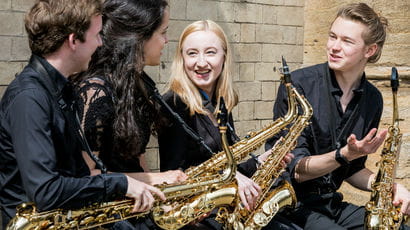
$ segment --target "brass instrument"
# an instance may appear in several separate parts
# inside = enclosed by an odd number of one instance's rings
[[[312,108],[308,101],[292,86],[290,80],[286,83],[299,104],[303,114],[297,116],[296,120],[290,128],[286,136],[279,139],[272,149],[272,153],[252,177],[252,180],[260,186],[262,191],[256,203],[256,208],[251,211],[244,209],[240,204],[236,207],[232,214],[228,214],[227,223],[229,229],[242,230],[251,230],[260,229],[268,224],[281,208],[288,206],[294,206],[296,203],[296,196],[292,186],[287,181],[283,181],[281,185],[273,190],[271,189],[277,179],[284,170],[284,168],[281,163],[286,154],[295,148],[297,139],[308,124],[313,112]],[[285,60],[282,58],[284,74],[286,79],[291,77]],[[298,109],[296,104],[294,110]]]
[[[236,170],[236,164],[229,148],[226,136],[226,126],[220,127],[223,146],[225,150],[227,162],[226,168],[222,174],[208,175],[203,177],[191,178],[181,183],[169,184],[164,184],[156,186],[165,194],[167,200],[163,202],[158,200],[155,202],[152,215],[156,223],[160,226],[166,229],[178,229],[194,220],[213,209],[214,205],[220,205],[224,203],[230,204],[235,198],[237,187],[234,181]],[[76,210],[58,209],[42,212],[37,212],[35,204],[29,203],[23,203],[17,207],[16,215],[7,225],[6,230],[52,230],[71,229],[88,229],[136,217],[137,218],[146,216],[152,212],[150,211],[139,213],[131,213],[135,202],[129,198],[128,200],[100,203]],[[171,211],[166,212],[164,207],[171,207]],[[186,201],[187,197],[189,201],[185,204],[179,202],[182,200]]]
[[[217,207],[233,205],[237,192],[237,186],[235,178],[236,170],[236,164],[234,160],[233,155],[229,147],[226,134],[227,126],[227,112],[223,98],[221,98],[218,116],[219,127],[221,135],[223,148],[226,155],[228,165],[224,173],[223,179],[218,182],[212,184],[208,183],[204,183],[205,190],[207,191],[195,196],[188,197],[187,199],[180,199],[164,203],[160,206],[155,207],[152,212],[152,216],[155,223],[162,228],[167,229],[178,229],[202,216]]]
[[[381,159],[378,163],[379,168],[374,181],[371,186],[372,190],[370,200],[365,207],[366,211],[365,216],[365,225],[366,229],[398,229],[402,223],[403,219],[403,215],[400,211],[400,207],[395,207],[393,204],[393,190],[395,175],[395,170],[400,150],[402,135],[400,132],[398,111],[397,94],[399,83],[397,69],[393,66],[391,77],[391,84],[393,96],[393,123],[388,130],[388,136],[385,141],[381,155]]]
[[[295,99],[293,95],[292,88],[290,82],[290,78],[283,79],[284,80],[287,91],[288,101],[288,110],[286,115],[277,119],[265,127],[260,130],[256,132],[251,132],[247,134],[247,136],[230,147],[236,162],[239,162],[248,157],[250,153],[254,151],[267,141],[270,138],[280,131],[284,130],[291,123],[295,120],[297,111],[295,104]],[[192,178],[205,174],[209,173],[213,174],[218,171],[222,169],[226,163],[226,158],[223,150],[222,152],[217,153],[211,158],[204,162],[196,166],[188,168],[185,172],[186,175]]]

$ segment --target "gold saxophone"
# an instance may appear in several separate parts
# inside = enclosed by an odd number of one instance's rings
[[[239,162],[248,157],[250,153],[251,153],[261,146],[270,138],[280,131],[284,130],[291,123],[295,120],[297,114],[297,110],[295,104],[296,103],[292,88],[290,82],[285,84],[287,90],[288,102],[288,111],[286,115],[277,119],[257,132],[251,132],[247,134],[245,138],[237,142],[230,147],[236,162]],[[190,177],[196,177],[205,174],[209,173],[213,174],[218,171],[219,171],[225,166],[226,162],[226,156],[222,150],[206,161],[196,166],[189,168],[185,170],[185,174]],[[284,83],[288,81],[283,79]]]
[[[252,180],[260,186],[262,191],[256,203],[256,208],[251,211],[244,209],[241,205],[237,205],[234,211],[226,217],[226,222],[228,229],[243,230],[251,230],[260,229],[268,224],[281,208],[288,206],[294,206],[296,203],[296,196],[292,186],[287,181],[283,181],[280,186],[271,191],[271,188],[284,170],[284,166],[281,166],[281,162],[286,155],[296,146],[296,140],[308,124],[313,112],[312,107],[304,96],[300,95],[296,89],[292,87],[290,81],[286,84],[290,85],[293,94],[304,114],[298,116],[286,136],[279,139],[272,149],[272,153],[252,177]],[[286,78],[290,78],[289,70],[285,60],[282,58],[284,74]],[[296,104],[294,109],[297,109]]]
[[[220,98],[220,107],[218,115],[218,122],[222,140],[222,144],[228,164],[223,174],[223,179],[218,182],[212,183],[206,182],[201,189],[207,191],[194,196],[185,196],[171,201],[167,201],[158,206],[155,206],[152,212],[152,217],[155,223],[160,227],[164,229],[178,229],[195,220],[217,207],[228,205],[232,205],[235,200],[237,192],[237,186],[235,178],[236,170],[236,164],[231,151],[229,147],[226,133],[227,127],[227,112],[223,98]],[[201,176],[207,178],[208,174]]]
[[[165,229],[175,229],[183,223],[184,225],[199,217],[201,215],[211,211],[215,208],[221,208],[225,210],[232,208],[239,202],[237,192],[237,187],[236,180],[232,180],[227,183],[215,185],[213,189],[207,190],[211,192],[201,194],[185,199],[180,199],[172,204],[168,204],[164,207],[155,207],[152,215],[155,223],[159,226]],[[197,166],[189,168],[185,172],[190,178],[203,177],[215,174],[226,166],[228,154],[224,153],[228,151],[233,152],[234,161],[238,161],[244,159],[251,152],[260,146],[269,138],[283,129],[295,119],[297,114],[296,100],[290,82],[290,78],[286,78],[285,82],[289,82],[286,85],[288,96],[288,105],[289,109],[284,118],[280,118],[276,120],[270,125],[255,133],[251,133],[248,137],[230,147],[224,143],[224,150],[216,154],[208,160]],[[226,138],[225,131],[222,133],[223,140]],[[166,212],[167,208],[171,211]]]
[[[397,94],[399,83],[397,69],[393,66],[391,77],[391,84],[393,96],[393,124],[389,127],[388,136],[385,141],[381,155],[381,159],[378,163],[379,169],[371,187],[372,189],[370,201],[366,203],[365,223],[366,229],[378,229],[383,230],[398,229],[404,220],[403,214],[400,211],[400,207],[395,207],[392,202],[393,200],[393,190],[395,175],[395,170],[400,150],[402,135],[399,128],[399,120],[398,111]]]
[[[220,130],[227,161],[226,167],[222,174],[208,175],[196,178],[191,178],[181,183],[169,184],[164,184],[156,186],[164,193],[167,199],[165,202],[157,200],[152,211],[137,213],[132,212],[134,201],[130,199],[119,201],[100,203],[76,210],[58,209],[42,212],[37,212],[36,207],[33,203],[24,203],[18,206],[16,211],[16,215],[7,225],[6,230],[38,230],[89,229],[111,223],[117,222],[131,218],[135,218],[144,217],[151,214],[155,222],[161,227],[165,229],[178,229],[212,210],[214,206],[223,203],[229,204],[234,200],[237,188],[234,178],[236,171],[236,164],[229,148],[226,133],[226,126],[221,126]],[[180,204],[180,200],[189,201],[184,204]],[[168,206],[172,209],[169,211],[165,211]],[[220,106],[225,106],[222,102]]]

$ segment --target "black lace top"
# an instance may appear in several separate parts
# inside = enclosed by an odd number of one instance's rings
[[[85,133],[91,149],[94,152],[99,152],[99,156],[109,171],[122,172],[142,172],[143,170],[140,165],[138,157],[128,158],[126,153],[122,153],[119,151],[120,143],[114,141],[114,133],[113,126],[115,114],[113,90],[110,83],[101,77],[94,77],[83,82],[77,92],[78,93],[79,115],[82,122]],[[144,130],[139,138],[140,144],[136,147],[135,151],[140,154],[145,152],[145,149],[150,137],[152,122],[145,122],[147,121],[138,123],[140,129]],[[139,105],[140,109],[144,107]],[[146,100],[138,100],[141,102]]]

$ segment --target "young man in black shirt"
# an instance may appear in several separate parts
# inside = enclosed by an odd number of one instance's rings
[[[345,5],[338,13],[330,28],[327,46],[327,54],[328,62],[294,71],[292,75],[293,84],[309,101],[314,109],[310,127],[306,128],[298,140],[297,146],[293,152],[295,158],[289,165],[291,179],[296,192],[299,203],[298,208],[288,217],[305,229],[363,229],[365,209],[343,201],[343,195],[337,192],[344,180],[362,190],[370,191],[375,174],[365,167],[367,155],[375,152],[385,139],[387,130],[376,133],[383,109],[382,96],[378,89],[366,80],[364,70],[367,63],[375,63],[380,57],[382,48],[386,37],[387,20],[383,17],[379,16],[367,5],[363,3]],[[410,194],[405,187],[396,183],[394,188],[395,198],[394,205],[401,205],[401,211],[408,215],[410,211],[409,203],[410,199]],[[274,107],[274,119],[283,116],[287,110],[287,101],[285,89],[281,85]],[[267,143],[266,147],[270,149],[275,141],[274,139]]]
[[[164,194],[156,188],[121,174],[114,173],[91,176],[88,168],[82,157],[82,150],[86,148],[79,131],[79,125],[71,86],[67,79],[70,75],[87,69],[91,56],[97,48],[102,45],[100,34],[102,23],[101,9],[102,10],[101,0],[38,0],[26,16],[25,23],[32,55],[28,64],[9,86],[0,103],[0,200],[3,229],[15,214],[17,205],[24,202],[34,202],[40,212],[57,208],[79,208],[92,203],[126,198],[125,196],[135,199],[134,211],[139,212],[148,210],[153,204],[154,194],[165,200]]]

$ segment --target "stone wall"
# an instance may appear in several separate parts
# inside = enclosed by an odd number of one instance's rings
[[[260,129],[263,125],[270,121],[272,114],[272,106],[275,98],[279,80],[278,70],[281,55],[285,56],[292,70],[308,65],[325,61],[325,45],[328,29],[338,7],[345,3],[354,1],[348,0],[170,0],[171,18],[169,33],[170,41],[162,58],[163,64],[159,67],[146,68],[161,89],[168,79],[170,64],[172,60],[178,37],[185,26],[194,21],[202,19],[211,19],[218,22],[225,30],[230,40],[234,55],[235,67],[235,83],[238,90],[240,102],[234,112],[235,123],[240,136],[244,136],[246,132]],[[391,66],[397,66],[402,77],[409,78],[410,74],[410,20],[410,2],[406,0],[392,0],[387,4],[380,0],[364,0],[388,18],[391,25],[387,42],[381,59],[378,64],[370,66],[367,71],[375,84],[381,89],[386,103],[383,117],[382,126],[386,128],[391,121],[391,94],[388,87],[387,81]],[[26,63],[30,54],[23,22],[24,14],[35,0],[0,0],[0,97],[8,84]],[[400,114],[403,118],[401,131],[405,132],[403,146],[398,175],[403,178],[404,183],[408,183],[409,174],[408,139],[407,132],[409,128],[406,114],[409,108],[407,96],[410,91],[406,83],[400,90]],[[151,139],[147,153],[148,165],[154,170],[158,169],[158,156],[155,137]],[[346,187],[346,193],[355,194],[355,190]],[[358,203],[368,199],[359,197]],[[376,159],[372,158],[369,162],[371,166]]]
[[[398,162],[397,173],[398,181],[404,184],[410,190],[410,156],[409,152],[410,148],[410,138],[408,134],[410,130],[409,115],[408,111],[410,107],[409,101],[410,89],[409,85],[410,71],[410,1],[406,0],[392,0],[387,4],[380,0],[363,0],[378,12],[389,20],[389,28],[388,35],[381,58],[376,64],[369,65],[366,69],[367,75],[383,94],[384,102],[384,108],[380,128],[386,128],[392,124],[392,96],[389,80],[392,66],[397,66],[401,80],[401,86],[398,93],[399,115],[401,119],[400,123],[400,127],[403,134],[402,149]],[[306,0],[304,12],[305,14],[304,29],[304,49],[303,66],[307,66],[312,64],[326,61],[325,50],[325,46],[327,39],[327,35],[330,24],[333,20],[338,8],[343,4],[358,1],[348,0]],[[357,204],[364,204],[369,198],[369,193],[362,192],[346,184],[342,188],[345,198]],[[374,171],[377,171],[376,163],[379,159],[380,148],[378,152],[370,156],[366,165]]]

